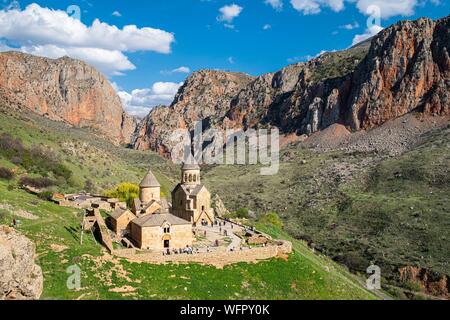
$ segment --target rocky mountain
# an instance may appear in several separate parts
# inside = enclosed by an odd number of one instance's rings
[[[122,107],[120,99],[106,78],[92,67],[81,61],[65,57],[56,60],[38,57],[17,52],[0,53],[0,102],[10,107],[27,109],[57,121],[63,121],[73,126],[91,128],[115,143],[129,143],[136,126],[135,120],[126,114]]]
[[[43,289],[43,276],[41,268],[34,263],[35,255],[35,245],[28,239],[24,236],[18,233],[14,229],[4,226],[0,226],[0,300],[4,300],[19,299],[23,300],[34,299],[39,299]]]
[[[162,106],[155,108],[139,125],[134,138],[134,148],[141,150],[145,150],[150,149],[158,151],[161,155],[169,155],[170,146],[171,146],[170,136],[175,129],[192,129],[195,122],[201,120],[207,124],[214,126],[218,125],[217,121],[225,116],[229,109],[229,105],[234,97],[255,79],[247,74],[204,70],[195,73],[188,78],[175,97],[174,101],[170,107]]]
[[[154,109],[142,122],[133,140],[136,149],[152,149],[167,156],[173,143],[169,138],[175,128],[192,128],[194,121],[203,120],[205,128],[209,126],[223,129],[229,127],[243,127],[278,126],[283,134],[309,135],[335,124],[341,124],[354,131],[374,128],[390,120],[414,111],[442,115],[450,113],[450,57],[450,16],[436,21],[424,18],[414,21],[402,21],[384,30],[371,40],[344,51],[327,53],[307,62],[291,65],[278,72],[266,74],[255,78],[246,75],[214,71],[201,71],[193,74],[186,82],[171,105]]]

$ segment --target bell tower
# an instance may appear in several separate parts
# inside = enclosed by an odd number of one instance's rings
[[[201,183],[200,170],[200,166],[197,164],[193,163],[189,164],[190,163],[184,163],[182,169],[182,171],[181,184],[186,185],[193,185],[191,186],[200,185]]]

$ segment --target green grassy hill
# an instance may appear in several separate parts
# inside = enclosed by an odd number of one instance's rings
[[[161,266],[142,263],[132,263],[106,255],[90,234],[84,234],[83,245],[80,245],[80,230],[81,212],[73,209],[60,207],[19,190],[8,190],[8,184],[0,180],[1,203],[7,203],[15,209],[25,210],[40,218],[36,220],[22,219],[22,224],[18,229],[37,244],[37,262],[44,270],[44,288],[43,299],[373,299],[377,297],[362,287],[361,281],[327,258],[313,254],[303,243],[293,239],[295,252],[287,261],[281,259],[275,259],[257,264],[241,264],[225,267],[222,271],[213,267],[194,264]],[[80,265],[82,273],[81,290],[71,291],[67,289],[66,282],[69,275],[66,271],[68,267],[75,264]],[[10,224],[13,217],[10,211],[0,209],[0,224]],[[291,238],[277,229],[269,228],[265,229],[276,237]]]
[[[382,267],[382,275],[392,285],[408,288],[411,284],[399,282],[398,268],[408,266],[420,267],[442,274],[450,275],[449,259],[450,243],[448,236],[450,224],[450,127],[426,135],[422,143],[411,151],[394,158],[388,158],[369,153],[346,153],[342,151],[319,153],[297,148],[285,150],[279,174],[272,176],[260,176],[258,167],[240,166],[221,166],[209,168],[203,175],[204,180],[213,192],[219,192],[229,209],[249,208],[259,215],[271,211],[277,212],[284,219],[285,231],[297,239],[306,240],[326,255],[348,266],[353,272],[363,273],[372,262]]]
[[[96,193],[100,193],[115,187],[122,182],[139,183],[150,166],[161,183],[163,192],[168,195],[176,182],[175,178],[178,174],[178,168],[172,165],[154,153],[130,150],[122,146],[116,146],[94,135],[90,131],[69,127],[63,123],[51,121],[36,115],[7,111],[0,104],[0,135],[7,134],[20,139],[25,147],[30,149],[40,147],[48,154],[70,170],[72,174],[70,178],[58,184],[59,192],[78,192],[82,190]],[[0,166],[14,167],[9,158],[0,151]],[[33,167],[28,173],[33,175],[40,172]],[[24,166],[18,166],[20,171]]]
[[[17,180],[23,175],[42,176],[41,163],[31,161],[27,168],[13,163],[8,153],[1,153],[0,166],[18,170],[13,180],[0,179],[0,224],[10,225],[17,210],[24,210],[39,218],[35,220],[21,219],[20,231],[37,244],[37,262],[44,270],[44,288],[43,299],[377,299],[375,295],[362,287],[363,280],[354,276],[337,264],[324,256],[314,254],[303,242],[293,239],[287,234],[275,228],[264,225],[258,226],[274,236],[293,241],[295,252],[287,259],[274,259],[256,264],[238,264],[219,270],[213,267],[195,264],[158,266],[142,263],[133,263],[108,256],[90,233],[84,235],[83,245],[80,245],[80,225],[82,212],[75,209],[59,207],[52,203],[40,199],[17,188]],[[180,175],[177,168],[151,152],[144,153],[117,147],[105,142],[84,130],[69,128],[64,125],[30,115],[24,115],[0,113],[0,135],[6,133],[21,140],[27,151],[37,145],[50,152],[59,165],[69,169],[72,174],[68,179],[60,179],[54,189],[61,192],[78,191],[88,185],[99,193],[125,181],[136,183],[141,179],[150,163],[151,164],[167,195]],[[66,271],[68,267],[75,264],[80,265],[82,273],[81,290],[75,292],[67,289],[66,282],[69,275]],[[55,180],[54,173],[48,177]]]

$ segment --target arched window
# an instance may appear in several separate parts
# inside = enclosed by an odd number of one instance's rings
[[[188,180],[188,176],[186,173],[184,176],[184,182],[187,182]]]
[[[192,179],[192,174],[190,174],[189,177],[189,182],[193,182],[192,181],[193,177]]]
[[[195,174],[193,177],[193,182],[196,182],[197,181],[197,177]]]

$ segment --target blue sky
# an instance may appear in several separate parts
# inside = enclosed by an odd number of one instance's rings
[[[86,60],[108,75],[109,79],[116,85],[127,108],[134,114],[145,114],[149,108],[158,103],[169,103],[181,82],[193,71],[201,69],[217,69],[245,72],[254,75],[275,71],[291,63],[306,60],[325,50],[339,50],[349,47],[357,35],[369,34],[375,32],[367,27],[368,14],[365,9],[370,5],[376,4],[381,9],[381,26],[385,27],[402,19],[414,19],[422,16],[436,18],[450,14],[450,4],[448,0],[267,0],[149,0],[120,0],[98,1],[92,0],[68,1],[64,0],[20,1],[0,0],[2,7],[0,25],[0,48],[4,51],[12,48],[53,58],[65,54]],[[78,18],[67,8],[73,4],[80,8],[80,24],[70,24],[62,15],[66,14],[68,19]],[[96,32],[84,37],[96,19],[103,23],[106,31]],[[38,15],[39,19],[30,19],[29,25],[17,21],[28,21],[23,16],[28,5],[35,3],[35,10],[28,12],[28,17]],[[114,25],[119,29],[110,37],[101,35]],[[136,30],[120,33],[126,25],[136,25]],[[142,31],[146,27],[161,30],[155,34]],[[58,39],[56,32],[61,31],[62,39]],[[83,40],[69,42],[78,37]],[[2,32],[9,25],[11,30]],[[46,7],[53,10],[43,12]]]

